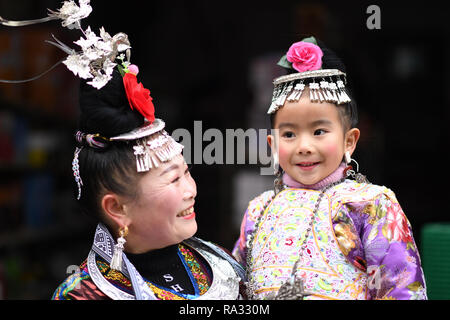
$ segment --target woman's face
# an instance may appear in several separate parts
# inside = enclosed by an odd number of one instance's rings
[[[124,206],[129,222],[128,227],[129,231],[125,250],[134,253],[140,253],[178,243],[194,235],[197,230],[197,224],[195,218],[194,206],[196,194],[196,184],[190,173],[182,155],[180,154],[168,162],[160,164],[159,168],[153,168],[144,174],[138,184],[138,193],[136,200],[127,202]]]

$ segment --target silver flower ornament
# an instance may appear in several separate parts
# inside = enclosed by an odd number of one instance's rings
[[[62,26],[71,29],[81,29],[80,21],[90,15],[92,11],[92,7],[90,5],[90,0],[79,0],[79,6],[72,0],[68,1],[64,1],[62,6],[59,10],[55,11],[49,10],[49,16],[52,17],[58,18],[62,20]]]

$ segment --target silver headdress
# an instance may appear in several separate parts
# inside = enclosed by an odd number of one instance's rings
[[[81,145],[86,145],[92,148],[102,149],[107,147],[110,142],[119,141],[133,141],[135,144],[133,148],[136,159],[136,166],[137,172],[144,172],[148,171],[152,168],[157,168],[161,163],[169,161],[182,152],[184,146],[176,141],[164,130],[165,124],[163,120],[157,118],[152,123],[146,120],[142,126],[125,133],[109,138],[100,136],[99,134],[85,134],[79,131],[75,135],[77,142]],[[75,177],[79,176],[78,157],[78,152],[76,150],[74,160],[77,166],[73,168]],[[75,181],[81,181],[81,178]]]
[[[183,147],[184,146],[177,142],[164,130],[165,123],[160,119],[155,119],[153,123],[147,122],[142,126],[129,132],[110,138],[111,141],[119,141],[134,140],[137,142],[133,147],[136,158],[136,166],[138,172],[144,172],[148,171],[153,167],[157,168],[161,162],[167,162],[182,152]]]
[[[346,74],[338,69],[320,69],[321,63],[322,51],[317,45],[314,37],[310,37],[292,45],[287,54],[280,59],[279,65],[291,69],[296,69],[298,72],[279,77],[273,81],[274,87],[272,101],[267,113],[272,114],[282,107],[286,101],[291,102],[298,102],[307,84],[309,89],[309,97],[312,102],[327,102],[337,104],[345,104],[352,101],[346,91]],[[317,61],[317,63],[311,63],[311,61]]]

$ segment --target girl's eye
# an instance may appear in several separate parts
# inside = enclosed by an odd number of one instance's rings
[[[322,129],[318,129],[314,131],[314,135],[321,135],[325,133],[326,133],[326,131]]]
[[[292,138],[294,137],[294,133],[292,132],[286,131],[288,132],[284,132],[282,135],[282,137],[288,138]]]

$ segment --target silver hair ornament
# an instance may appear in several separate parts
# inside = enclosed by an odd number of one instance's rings
[[[79,168],[79,164],[78,157],[82,149],[82,147],[76,147],[74,154],[74,157],[72,163],[72,168],[76,184],[77,184],[78,190],[77,200],[79,200],[81,197],[81,188],[83,184],[80,174]]]
[[[7,83],[20,83],[32,81],[38,79],[61,63],[65,64],[67,68],[77,76],[83,79],[93,79],[86,83],[98,89],[102,88],[107,83],[111,80],[113,71],[117,64],[114,62],[117,56],[121,52],[126,52],[128,63],[130,56],[130,43],[126,34],[122,33],[118,33],[112,37],[103,28],[100,28],[100,37],[90,30],[89,25],[84,31],[81,25],[80,21],[88,16],[92,11],[90,4],[90,0],[79,0],[79,6],[72,0],[64,1],[61,8],[55,11],[49,10],[48,17],[33,20],[15,21],[8,20],[0,17],[0,23],[6,26],[17,27],[41,23],[53,20],[62,20],[62,26],[71,29],[79,29],[84,35],[74,43],[81,47],[81,51],[77,51],[71,48],[52,36],[55,41],[46,41],[67,53],[68,55],[64,60],[58,62],[47,70],[37,76],[23,80],[8,80],[0,79],[0,82]]]

